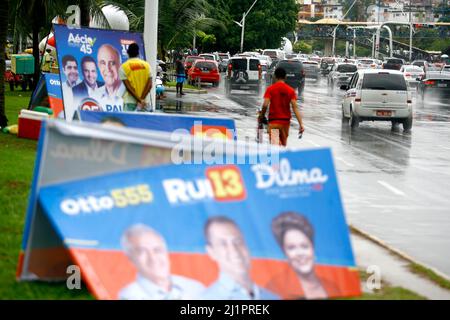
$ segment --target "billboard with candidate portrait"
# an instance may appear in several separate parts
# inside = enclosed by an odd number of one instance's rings
[[[54,28],[62,91],[64,103],[65,119],[71,121],[76,110],[109,111],[123,111],[123,99],[126,89],[119,75],[119,69],[122,63],[128,59],[127,48],[132,43],[138,44],[140,51],[140,58],[145,59],[144,43],[142,34],[123,31],[83,28],[70,28],[64,25],[54,24]]]
[[[107,123],[70,122],[50,120],[42,122],[40,137],[35,162],[32,184],[29,197],[22,243],[17,269],[17,279],[22,280],[61,280],[67,277],[66,268],[73,264],[61,239],[37,202],[40,188],[50,185],[110,173],[170,163],[184,159],[190,159],[196,163],[203,163],[204,149],[214,153],[215,158],[225,156],[232,159],[236,151],[237,156],[241,153],[259,155],[275,154],[276,146],[249,143],[226,139],[202,139],[189,135],[114,126]]]
[[[48,220],[66,247],[71,259],[81,268],[85,281],[93,294],[99,299],[257,299],[318,299],[360,295],[360,285],[330,149],[282,152],[277,163],[206,165],[166,165],[123,172],[47,186],[40,190],[39,203]]]

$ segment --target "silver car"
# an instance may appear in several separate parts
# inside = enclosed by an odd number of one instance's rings
[[[329,87],[333,88],[337,86],[338,88],[342,85],[347,85],[350,81],[350,80],[354,73],[358,71],[358,67],[354,64],[344,63],[339,63],[334,65],[333,66],[329,74],[328,73],[328,78],[327,82]]]
[[[315,61],[304,61],[303,64],[304,69],[306,78],[314,79],[317,81],[319,78],[320,70],[319,63]]]

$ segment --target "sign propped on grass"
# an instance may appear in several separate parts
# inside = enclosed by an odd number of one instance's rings
[[[217,165],[197,164],[166,165],[130,170],[51,185],[41,188],[39,195],[39,204],[43,214],[64,246],[74,265],[78,266],[90,291],[99,299],[184,299],[219,300],[322,299],[360,295],[360,284],[338,190],[336,175],[329,149],[280,152],[277,163],[249,162]]]
[[[229,153],[234,157],[236,150],[248,154],[270,153],[275,147],[252,144],[236,141],[211,139],[207,137],[200,139],[194,138],[190,135],[171,134],[166,132],[124,128],[88,123],[66,123],[62,121],[51,120],[43,123],[40,136],[35,163],[34,175],[31,188],[21,250],[17,272],[18,280],[32,280],[36,279],[47,280],[63,279],[67,276],[66,269],[71,262],[62,242],[55,232],[53,227],[43,214],[42,210],[37,204],[37,197],[41,188],[49,185],[109,173],[173,162],[174,155],[181,159],[198,159],[202,162],[204,150],[216,151],[217,156],[224,157]]]

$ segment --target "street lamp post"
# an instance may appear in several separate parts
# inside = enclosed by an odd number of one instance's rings
[[[336,33],[337,29],[339,26],[339,24],[337,24],[333,31],[333,37],[332,52],[332,56],[335,56],[335,52],[336,38]],[[354,0],[354,1],[349,8],[345,14],[343,15],[342,20],[345,19],[345,18],[350,11],[353,7],[355,4],[357,0]]]
[[[409,17],[410,31],[410,35],[409,52],[409,59],[410,63],[412,59],[412,46],[413,30],[413,26],[411,16],[412,12],[411,11],[411,0],[409,2]]]
[[[242,54],[243,50],[244,39],[245,27],[245,21],[246,17],[252,9],[258,0],[255,0],[247,12],[243,13],[243,17],[241,21],[240,22],[234,21],[237,25],[241,27],[241,36],[240,51]]]
[[[158,14],[159,0],[145,0],[145,7],[144,30],[144,41],[146,54],[146,58],[150,65],[151,69],[156,73],[157,68],[156,64],[157,56],[157,42],[158,20]],[[150,97],[153,107],[154,108],[156,101],[156,95],[155,90],[151,90]],[[155,88],[156,77],[153,77],[153,88]]]

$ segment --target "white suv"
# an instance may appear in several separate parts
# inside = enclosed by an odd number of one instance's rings
[[[348,118],[351,128],[357,127],[361,121],[391,121],[393,125],[401,122],[405,131],[411,130],[412,124],[412,97],[411,92],[402,73],[396,70],[358,70],[351,79],[349,85],[344,85],[339,88],[346,91],[342,103],[342,117],[346,122]]]
[[[238,57],[233,57],[228,60],[228,64],[225,79],[225,91],[226,95],[230,95],[232,90],[254,90],[259,96],[262,82],[262,69],[260,61],[258,58],[240,56]]]

